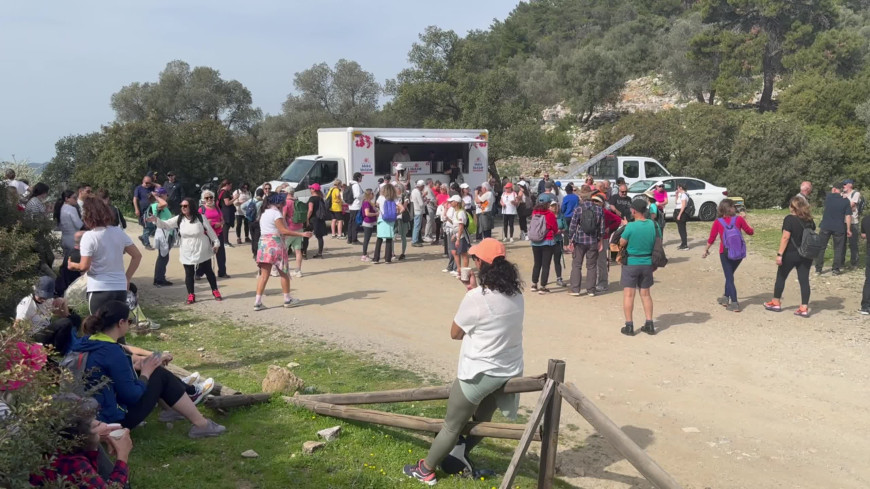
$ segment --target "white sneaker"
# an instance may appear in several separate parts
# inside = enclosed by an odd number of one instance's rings
[[[443,273],[447,273],[451,271],[448,269],[443,269],[442,271]]]
[[[509,241],[511,243],[513,243],[515,241],[514,238],[510,238]]]
[[[200,383],[195,384],[196,391],[195,394],[189,396],[195,405],[200,404],[212,390],[214,387],[214,382],[213,378],[208,378]]]
[[[509,240],[509,238],[507,237],[505,237],[501,240],[504,242],[508,242]]]
[[[193,372],[188,376],[181,379],[185,384],[190,385],[196,384],[200,380],[200,376],[199,372]]]
[[[303,274],[302,274],[301,270],[295,270],[291,275],[296,278],[302,278]]]
[[[450,275],[455,276],[453,277],[459,276],[459,273],[456,271],[449,271]]]

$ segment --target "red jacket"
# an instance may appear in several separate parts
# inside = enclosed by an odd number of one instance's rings
[[[128,475],[128,465],[122,461],[116,461],[113,471],[107,481],[102,479],[97,472],[97,465],[98,451],[89,451],[70,454],[58,454],[53,458],[50,468],[46,469],[39,475],[33,474],[30,478],[31,485],[39,486],[62,479],[76,487],[90,489],[99,489],[113,487],[122,487],[127,483]]]
[[[532,216],[539,214],[543,214],[545,218],[547,233],[544,241],[548,240],[552,240],[558,232],[558,223],[555,214],[548,209],[546,210],[533,210]]]
[[[621,224],[622,218],[617,214],[605,208],[603,210],[604,214],[605,226],[605,234],[604,238],[608,240],[610,239],[612,233],[618,229]]]
[[[719,253],[721,254],[725,252],[724,248],[724,244],[722,239],[724,231],[724,228],[717,217],[712,226],[710,236],[707,243],[711,245],[715,242],[717,235],[720,241],[720,248]],[[754,229],[740,216],[731,217],[729,216],[723,218],[728,225],[730,225],[734,222],[733,219],[736,219],[736,227],[748,235],[754,235]]]

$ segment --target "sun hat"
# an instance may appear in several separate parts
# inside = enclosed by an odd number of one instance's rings
[[[34,293],[35,296],[44,299],[50,299],[54,297],[55,293],[55,280],[48,276],[43,276],[39,278],[39,279],[35,288]]]
[[[309,186],[310,189],[316,191],[320,191],[321,189],[321,188],[320,184],[314,183]]]
[[[654,199],[655,197],[652,191],[651,190],[647,190],[647,191],[643,193],[644,196]]]
[[[605,202],[605,200],[602,194],[599,193],[594,195],[591,198],[591,200],[597,201],[603,203]]]
[[[634,199],[631,204],[631,208],[640,213],[645,213],[647,210],[647,203],[645,202],[641,199]]]
[[[492,238],[485,238],[469,249],[468,253],[487,263],[492,264],[492,263],[496,257],[506,257],[506,248],[504,244],[496,239]]]
[[[453,195],[447,200],[450,202],[462,202],[462,198],[458,195]]]

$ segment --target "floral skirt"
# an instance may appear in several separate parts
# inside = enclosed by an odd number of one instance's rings
[[[289,271],[289,262],[287,250],[281,235],[275,234],[269,234],[260,237],[256,258],[257,263],[266,263],[275,265],[286,273]]]

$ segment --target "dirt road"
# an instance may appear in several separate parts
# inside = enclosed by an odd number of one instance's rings
[[[657,273],[653,292],[659,335],[626,337],[618,333],[623,321],[617,266],[611,276],[611,292],[594,298],[569,296],[565,288],[546,296],[526,294],[525,361],[527,374],[544,373],[549,357],[567,361],[566,379],[573,382],[686,488],[867,488],[870,484],[870,395],[867,321],[856,315],[864,273],[854,272],[835,280],[829,274],[813,278],[812,318],[802,319],[791,315],[799,300],[795,278],[787,284],[782,314],[766,312],[762,306],[772,291],[775,268],[771,256],[751,253],[737,272],[737,287],[745,309],[740,313],[727,312],[714,302],[722,294],[723,280],[717,256],[702,260],[701,234],[710,228],[704,223],[692,223],[691,251],[677,252],[673,225],[666,229],[666,246],[672,263]],[[344,348],[374,352],[396,365],[449,378],[454,372],[460,344],[449,339],[449,324],[465,289],[445,272],[440,247],[408,248],[408,261],[375,266],[359,262],[360,249],[327,237],[326,259],[304,261],[304,277],[293,281],[294,294],[304,301],[298,309],[282,310],[278,281],[270,281],[265,312],[252,311],[256,271],[247,245],[228,250],[228,271],[233,278],[219,282],[226,301],[213,302],[204,283],[197,283],[202,301],[191,307],[205,314],[221,314],[228,318],[320,338]],[[570,408],[564,408],[558,469],[563,478],[584,488],[652,487]],[[157,289],[150,288],[155,252],[147,252],[138,274],[144,299],[186,307],[182,268],[173,249],[168,276],[175,286]],[[519,264],[527,281],[531,271],[531,253],[527,243],[509,244],[509,258]],[[527,406],[534,402],[534,396],[522,399]]]

